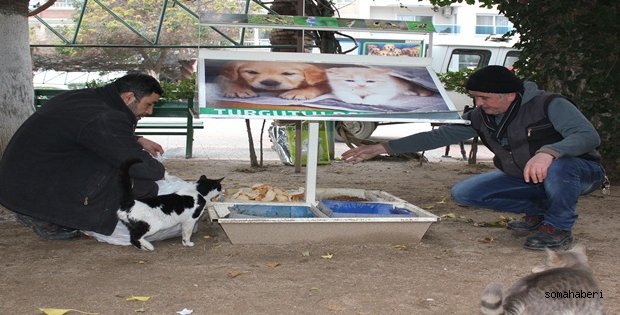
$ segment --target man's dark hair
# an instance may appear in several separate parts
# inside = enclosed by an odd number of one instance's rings
[[[138,73],[134,73],[132,74],[128,74],[116,80],[112,83],[117,87],[119,93],[128,92],[133,92],[135,96],[138,101],[143,97],[155,93],[162,96],[164,92],[160,84],[156,79],[149,75]]]

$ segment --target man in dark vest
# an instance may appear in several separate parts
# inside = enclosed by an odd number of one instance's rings
[[[33,229],[41,238],[50,240],[71,239],[78,237],[81,230],[110,235],[114,230],[118,221],[117,214],[121,191],[118,176],[120,165],[128,159],[139,159],[143,162],[132,167],[129,172],[133,180],[134,195],[139,198],[157,195],[158,189],[156,181],[163,178],[165,170],[163,165],[153,157],[164,149],[157,143],[135,135],[134,130],[138,120],[144,116],[152,114],[153,106],[164,92],[156,78],[142,74],[128,74],[103,87],[68,91],[51,99],[25,121],[12,137],[0,161],[0,204],[15,213],[18,220]]]
[[[539,89],[534,82],[523,82],[504,66],[487,66],[471,75],[466,84],[467,89],[474,100],[475,108],[462,116],[471,121],[471,125],[445,125],[433,130],[378,144],[357,147],[341,154],[344,161],[357,163],[385,153],[391,154],[415,152],[433,149],[466,140],[476,136],[494,153],[493,161],[498,170],[470,177],[454,185],[451,196],[460,205],[526,214],[522,220],[508,222],[508,228],[517,231],[536,231],[524,244],[524,248],[537,250],[546,248],[555,249],[569,247],[573,240],[571,232],[577,218],[576,206],[579,196],[593,192],[606,183],[606,176],[600,162],[600,156],[596,149],[601,142],[596,130],[571,101],[561,96],[548,93]]]

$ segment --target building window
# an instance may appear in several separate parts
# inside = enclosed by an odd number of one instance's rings
[[[56,0],[56,1],[53,6],[56,7],[68,8],[72,8],[73,6],[74,0]]]
[[[476,34],[485,35],[494,34],[498,34],[502,35],[512,30],[513,26],[506,17],[502,16],[482,15],[476,15]]]
[[[452,24],[434,24],[435,29],[436,33],[443,34],[458,34],[461,32],[460,29],[460,25]]]
[[[397,18],[397,20],[402,21],[413,21],[424,22],[428,22],[432,23],[433,19],[433,17],[431,16],[411,15],[398,15]]]
[[[74,7],[74,4],[75,0],[56,0],[55,3],[49,8],[62,9],[70,9]],[[29,9],[35,9],[44,3],[46,1],[30,0],[29,3]],[[80,0],[79,3],[83,3],[83,0]]]

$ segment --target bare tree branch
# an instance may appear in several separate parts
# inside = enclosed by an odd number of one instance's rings
[[[48,8],[55,4],[56,0],[48,0],[47,2],[33,10],[28,13],[28,16],[33,16],[38,14],[42,12]]]

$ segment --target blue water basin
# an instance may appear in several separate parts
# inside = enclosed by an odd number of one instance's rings
[[[310,207],[306,206],[294,206],[272,205],[266,205],[239,204],[229,207],[230,214],[229,218],[254,218],[258,217],[265,218],[312,218],[317,216],[310,210]]]
[[[416,216],[416,214],[404,208],[397,207],[393,204],[386,203],[366,202],[340,201],[338,200],[322,200],[319,205],[319,209],[330,217],[377,217],[386,216],[390,217],[395,216],[405,216],[407,217]]]

